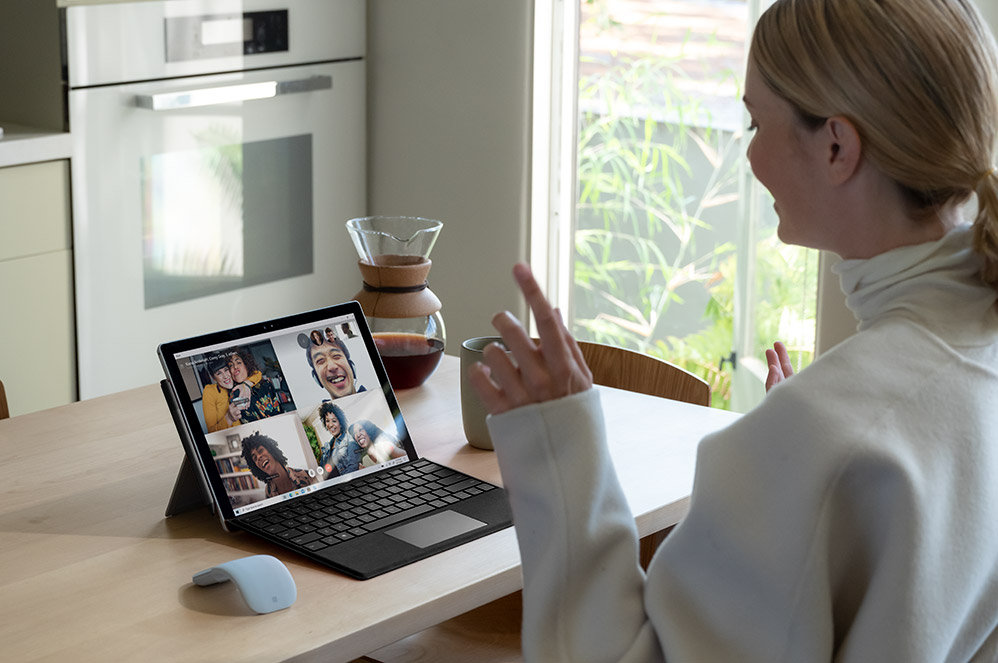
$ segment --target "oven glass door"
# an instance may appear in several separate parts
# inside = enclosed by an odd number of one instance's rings
[[[312,137],[310,133],[242,143],[221,128],[203,133],[204,147],[146,155],[141,161],[144,305],[147,309],[311,273],[314,268],[313,244]]]
[[[80,392],[84,398],[154,382],[161,377],[155,351],[160,342],[331,304],[351,298],[358,288],[356,258],[342,223],[365,212],[364,172],[363,61],[345,62],[70,91],[71,126],[78,140],[73,163],[74,228]]]

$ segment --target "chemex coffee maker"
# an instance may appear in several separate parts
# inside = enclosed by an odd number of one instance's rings
[[[445,347],[445,334],[439,298],[429,289],[427,278],[432,264],[429,255],[442,227],[441,221],[412,217],[373,216],[348,220],[346,226],[359,255],[359,266],[364,286],[355,296],[366,316],[376,345],[394,389],[415,387],[423,383],[438,365]]]

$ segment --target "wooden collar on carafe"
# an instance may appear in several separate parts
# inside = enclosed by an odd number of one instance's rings
[[[429,316],[441,309],[441,301],[428,287],[427,277],[432,264],[429,259],[411,256],[383,255],[376,258],[376,264],[362,259],[357,262],[363,279],[363,288],[355,297],[367,316],[386,318],[408,318]]]

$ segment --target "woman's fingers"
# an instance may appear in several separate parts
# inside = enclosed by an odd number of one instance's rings
[[[782,372],[780,368],[778,359],[775,351],[768,348],[765,352],[768,367],[768,371],[765,386],[767,392],[775,385],[782,381],[783,377]]]
[[[534,356],[537,352],[537,345],[517,318],[507,311],[502,311],[493,317],[492,324],[502,338],[507,349],[516,359],[517,364],[525,368],[536,364],[538,360]]]
[[[772,349],[767,349],[765,353],[766,355],[768,370],[765,387],[767,392],[775,385],[791,377],[794,373],[791,361],[787,350],[783,342],[777,341]]]
[[[521,378],[519,369],[505,349],[497,344],[491,344],[483,350],[483,359],[489,370],[490,379],[499,386],[507,409],[527,404],[536,400],[529,392],[525,383]]]
[[[548,392],[544,399],[561,396],[571,392],[564,389],[572,384],[573,368],[572,352],[563,334],[564,325],[559,314],[551,305],[542,292],[528,265],[519,262],[513,269],[513,275],[525,298],[534,316],[539,336],[539,357],[545,369],[536,373],[533,369],[539,364],[534,362],[522,367],[526,379],[536,381],[536,387],[541,392]]]
[[[787,350],[783,342],[777,341],[774,344],[774,348],[784,377],[788,378],[794,374],[792,364]]]
[[[575,390],[579,391],[587,389],[592,386],[592,374],[577,342],[571,334],[564,322],[559,309],[555,309],[561,334],[566,344],[569,348],[572,362],[576,371],[574,372],[580,382]]]
[[[500,334],[509,353],[498,347],[488,346],[483,353],[483,367],[472,372],[470,380],[489,411],[494,414],[530,403],[559,398],[591,387],[591,375],[578,347],[561,318],[560,312],[553,308],[544,295],[527,265],[520,263],[513,268],[513,275],[534,315],[538,326],[539,340],[532,339],[520,321],[508,312],[502,312],[493,317],[493,325]]]
[[[511,408],[500,388],[491,380],[489,367],[480,362],[470,368],[468,376],[469,381],[481,400],[487,411],[491,414],[498,414]]]
[[[493,317],[493,325],[502,337],[515,362],[515,370],[511,364],[494,357],[496,364],[486,360],[492,370],[492,379],[505,391],[509,392],[510,400],[516,404],[533,401],[550,399],[551,383],[550,372],[543,354],[534,340],[530,338],[520,321],[506,311]],[[529,396],[530,401],[519,397],[525,394]]]

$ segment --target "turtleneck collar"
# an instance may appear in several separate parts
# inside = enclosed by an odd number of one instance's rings
[[[901,315],[921,325],[952,343],[974,344],[986,334],[988,343],[994,338],[996,317],[995,304],[998,294],[993,288],[982,283],[977,275],[982,265],[981,259],[972,249],[972,228],[965,224],[953,229],[937,241],[901,247],[864,260],[844,260],[832,269],[839,276],[847,307],[855,314],[860,331],[888,316]]]

